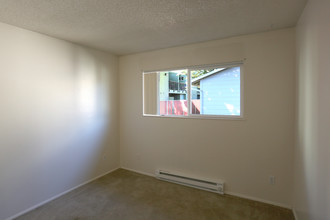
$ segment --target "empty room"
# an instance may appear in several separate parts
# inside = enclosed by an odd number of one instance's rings
[[[132,220],[330,220],[330,90],[330,0],[51,0],[0,0],[0,220],[88,220]]]

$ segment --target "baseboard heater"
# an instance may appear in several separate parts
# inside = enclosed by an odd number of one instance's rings
[[[224,194],[224,182],[222,181],[213,181],[191,177],[186,176],[178,173],[161,170],[156,170],[156,178],[167,181],[192,187],[200,189],[217,193],[222,194]]]

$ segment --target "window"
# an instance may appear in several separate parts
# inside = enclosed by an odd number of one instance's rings
[[[242,118],[242,63],[236,63],[228,65],[219,65],[192,67],[163,71],[143,72],[143,88],[144,96],[143,108],[144,115],[164,116],[175,117],[211,117]]]

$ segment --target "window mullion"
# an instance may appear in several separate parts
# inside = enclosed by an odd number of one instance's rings
[[[156,87],[157,91],[157,115],[160,115],[160,88],[159,90],[160,86],[159,84],[160,82],[160,74],[161,73],[157,72],[157,89]]]
[[[188,107],[187,114],[189,116],[191,116],[191,76],[190,69],[188,69],[187,82],[187,109]]]

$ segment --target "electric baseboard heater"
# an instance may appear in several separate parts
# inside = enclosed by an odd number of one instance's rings
[[[156,178],[167,181],[192,187],[200,189],[217,193],[222,194],[224,194],[224,182],[222,181],[212,181],[203,179],[199,179],[194,177],[189,177],[178,173],[161,170],[156,170]]]

